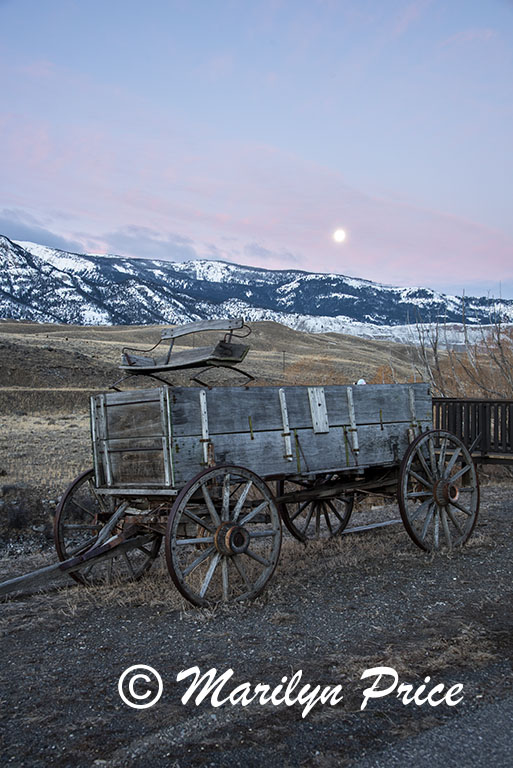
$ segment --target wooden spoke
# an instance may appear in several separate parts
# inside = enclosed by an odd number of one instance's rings
[[[136,576],[134,569],[130,560],[127,552],[123,551],[123,555],[133,579],[135,580]]]
[[[437,550],[439,549],[439,535],[440,517],[437,508],[434,511],[434,529],[433,533],[434,545],[434,549]]]
[[[183,574],[185,576],[187,576],[194,571],[196,567],[197,567],[211,556],[215,551],[214,546],[211,546],[200,555],[189,565],[184,569]]]
[[[265,567],[269,567],[270,563],[264,558],[249,549],[247,549],[245,554],[257,562],[265,566]]]
[[[296,519],[306,508],[307,506],[311,504],[311,502],[307,501],[306,501],[299,505],[299,506],[297,510],[290,516],[290,520],[292,521]]]
[[[316,502],[315,507],[315,533],[317,540],[320,536],[321,520],[321,514],[322,502]]]
[[[95,517],[95,513],[89,509],[87,509],[84,505],[79,503],[76,499],[70,499],[70,503],[72,504],[89,516],[93,518]]]
[[[251,583],[247,575],[245,568],[244,569],[243,556],[241,555],[233,555],[232,560],[242,579],[245,587],[248,592],[251,588]]]
[[[190,509],[186,509],[183,513],[185,517],[194,522],[199,526],[213,533],[215,532],[215,527],[211,524],[207,522],[204,518],[201,518],[193,513]]]
[[[447,509],[443,507],[440,511],[441,521],[442,519],[442,525],[447,545],[450,552],[452,549],[452,539],[449,528],[447,516]],[[458,525],[457,528],[461,531]]]
[[[434,512],[434,504],[430,504],[428,511],[425,518],[424,524],[422,529],[421,538],[424,539],[426,538],[427,531],[430,524],[433,518]]]
[[[421,517],[424,512],[432,503],[432,496],[422,504],[414,510],[410,516],[410,522],[414,522],[417,518]]]
[[[332,501],[328,499],[326,503],[333,515],[342,523],[344,522],[342,515],[339,513]],[[333,536],[333,532],[331,529],[330,532]]]
[[[303,526],[302,530],[303,534],[304,534],[308,527],[311,521],[314,511],[316,511],[317,507],[317,503],[316,502],[312,502],[309,506],[309,510],[307,514],[306,521]]]
[[[432,472],[428,466],[427,462],[423,454],[421,449],[419,448],[416,453],[419,460],[425,473],[427,479],[432,486],[434,480]]]
[[[455,516],[450,508],[451,507],[445,507],[445,512],[460,535],[463,535],[463,530]]]
[[[447,444],[448,441],[446,437],[441,440],[439,459],[438,464],[438,476],[441,477],[445,460]]]
[[[221,521],[210,495],[209,491],[205,483],[201,487],[201,489],[204,499],[213,521],[214,521],[215,526],[219,526]],[[210,527],[209,530],[213,530]]]
[[[264,512],[270,503],[266,500],[254,509],[240,521],[240,525],[244,526],[252,520],[258,515]]]
[[[199,596],[203,598],[205,595],[214,573],[219,561],[220,557],[219,553],[216,553],[213,557],[210,564],[206,575],[200,590]]]
[[[430,460],[431,468],[431,476],[436,479],[437,476],[437,464],[436,460],[434,443],[432,439],[428,439],[428,444]]]
[[[471,510],[468,509],[458,502],[453,500],[449,502],[451,506],[452,506],[464,513],[465,515],[470,516],[473,514]]]
[[[223,596],[224,602],[227,602],[229,598],[229,585],[228,562],[228,558],[224,557],[221,562],[222,572]]]
[[[229,517],[229,512],[230,490],[230,475],[228,472],[224,477],[223,481],[222,494],[222,504],[221,519],[226,521]]]
[[[411,469],[410,470],[410,475],[419,482],[431,490],[433,486],[432,482],[430,482]]]
[[[455,465],[457,460],[460,455],[463,445],[457,447],[449,461],[445,469],[443,476],[445,478],[449,477],[452,470]]]
[[[327,510],[326,505],[323,505],[323,511],[327,527],[328,527],[331,536],[332,534],[333,536],[333,530],[331,524],[330,518]]]
[[[109,499],[101,496],[97,491],[95,485],[94,476],[94,472],[93,475],[89,478],[88,482],[89,486],[89,491],[92,496],[96,501],[98,505],[103,511],[106,515],[110,512]]]
[[[245,485],[243,490],[238,498],[234,509],[233,518],[232,518],[235,523],[237,521],[242,510],[247,497],[250,491],[253,484],[252,480],[249,480]]]
[[[450,477],[451,481],[451,482],[455,483],[458,480],[465,474],[470,470],[470,465],[466,465],[456,473]]]
[[[209,537],[199,537],[184,539],[177,539],[176,543],[178,547],[181,546],[193,544],[200,544],[213,543],[215,537],[211,536]]]

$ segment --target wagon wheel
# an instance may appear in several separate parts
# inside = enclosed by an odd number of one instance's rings
[[[354,505],[354,492],[336,498],[324,499],[314,499],[310,501],[302,501],[277,504],[283,521],[290,532],[299,540],[304,542],[310,539],[328,538],[341,534],[348,524]],[[309,489],[329,481],[333,476],[325,475],[314,480],[306,481],[277,481],[277,497],[303,489]]]
[[[183,596],[193,604],[200,606],[219,601],[243,600],[253,598],[262,591],[274,572],[279,556],[281,544],[281,521],[273,496],[265,482],[256,474],[242,467],[224,465],[204,470],[189,481],[178,495],[169,516],[165,542],[167,564],[172,579]]]
[[[54,539],[58,557],[62,561],[85,552],[93,546],[105,524],[120,505],[120,501],[112,497],[104,498],[97,493],[94,483],[94,470],[90,469],[84,472],[73,481],[63,495],[57,507],[54,522]],[[156,534],[148,544],[130,550],[98,563],[90,562],[82,571],[70,573],[71,577],[81,584],[106,583],[114,581],[131,581],[139,579],[151,566],[159,551],[162,536]],[[122,519],[112,531],[113,535],[121,532],[123,525]]]
[[[419,435],[407,450],[400,468],[398,499],[401,516],[408,534],[419,547],[427,551],[438,550],[445,546],[449,550],[462,545],[468,540],[476,524],[479,506],[479,484],[476,469],[469,451],[459,438],[446,431],[436,430]]]

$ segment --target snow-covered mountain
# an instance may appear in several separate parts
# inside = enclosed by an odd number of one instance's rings
[[[242,315],[248,320],[274,320],[296,329],[313,332],[339,331],[357,335],[399,339],[405,336],[401,327],[417,321],[457,323],[462,319],[462,298],[441,294],[426,288],[398,288],[335,274],[319,274],[293,270],[268,270],[219,261],[201,260],[186,262],[157,261],[111,256],[69,253],[26,242],[14,242],[0,235],[0,317],[37,321],[82,324],[116,324],[183,323],[191,320]],[[483,324],[499,312],[504,320],[513,321],[513,300],[504,300],[499,304],[491,298],[465,298],[465,312],[468,323]]]

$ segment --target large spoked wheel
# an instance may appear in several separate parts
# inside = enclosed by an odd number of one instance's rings
[[[54,522],[54,539],[58,557],[62,561],[86,552],[95,544],[101,531],[119,506],[120,502],[113,497],[104,498],[97,493],[94,483],[94,469],[83,472],[72,482],[63,495],[56,510]],[[109,583],[120,581],[133,581],[139,579],[151,566],[158,554],[162,538],[160,534],[155,534],[154,538],[148,543],[97,563],[93,560],[79,572],[70,573],[71,577],[81,584]],[[123,516],[108,535],[120,534],[123,528]]]
[[[283,521],[292,535],[299,540],[305,542],[310,539],[320,539],[333,537],[339,535],[346,528],[352,513],[354,505],[354,494],[351,493],[334,498],[308,500],[278,504],[278,508]],[[332,476],[326,475],[311,481],[297,482],[279,480],[277,484],[277,493],[278,497],[283,495],[312,489],[329,481]]]
[[[169,516],[165,544],[168,569],[176,586],[184,597],[194,605],[201,606],[221,601],[245,600],[256,597],[263,590],[276,568],[281,546],[281,521],[273,496],[265,482],[256,474],[244,468],[228,465],[223,465],[203,471],[186,484],[176,499]]]
[[[460,439],[448,432],[435,430],[419,435],[409,447],[401,463],[398,493],[398,501],[405,528],[415,544],[427,551],[456,548],[464,544],[469,538],[477,522],[479,503],[479,484],[476,469],[470,453]]]

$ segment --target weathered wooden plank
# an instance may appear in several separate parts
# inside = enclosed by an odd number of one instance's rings
[[[122,369],[133,373],[148,372],[162,372],[171,370],[192,368],[217,364],[226,366],[235,365],[242,362],[249,349],[249,345],[219,342],[215,345],[204,346],[177,352],[170,352],[157,358],[137,356],[132,354],[123,356]]]
[[[384,424],[382,429],[370,424],[359,428],[359,453],[353,452],[350,434],[342,427],[331,428],[329,433],[315,434],[312,428],[292,431],[293,462],[287,461],[283,436],[280,430],[253,433],[253,439],[249,433],[211,435],[216,464],[229,463],[243,466],[264,477],[279,474],[291,474],[353,468],[359,465],[374,466],[390,463],[399,463],[408,445],[408,423]],[[185,436],[173,440],[173,454],[176,486],[180,486],[204,468],[202,445],[197,436]]]
[[[155,365],[155,358],[130,352],[131,353],[125,352],[122,355],[120,368],[127,370],[133,369],[135,371],[142,367],[147,368],[151,367]]]
[[[160,401],[160,388],[153,387],[151,388],[141,389],[126,391],[110,391],[104,394],[106,405],[124,404],[133,403],[141,403],[155,400]],[[92,399],[96,402],[99,402],[101,395],[94,395]]]
[[[221,387],[206,391],[210,434],[248,432],[250,420],[254,432],[280,428],[282,421],[279,397],[279,387],[256,387],[252,388]],[[352,387],[357,424],[378,424],[395,423],[400,421],[411,422],[408,386],[414,387],[417,420],[431,421],[431,401],[427,384],[408,385],[383,385]],[[173,388],[170,393],[174,436],[201,434],[201,426],[198,389],[190,388]],[[307,387],[282,387],[285,393],[291,429],[301,429],[313,426]],[[324,388],[329,426],[350,425],[346,386],[328,386]]]
[[[105,409],[105,416],[107,424],[107,433],[110,438],[127,438],[136,439],[140,437],[158,436],[164,434],[160,400],[138,403],[107,405]]]
[[[233,330],[242,328],[244,323],[243,318],[220,319],[206,320],[197,321],[178,326],[171,329],[167,328],[162,330],[161,335],[161,339],[172,339],[197,332],[217,330]]]
[[[116,453],[132,450],[138,451],[153,450],[160,450],[162,447],[162,441],[163,435],[157,436],[141,436],[118,438],[112,438],[106,441],[110,453]]]
[[[160,450],[111,451],[109,454],[111,463],[112,479],[112,485],[119,487],[126,485],[144,485],[162,487],[166,486],[166,478],[164,454],[161,446]]]

